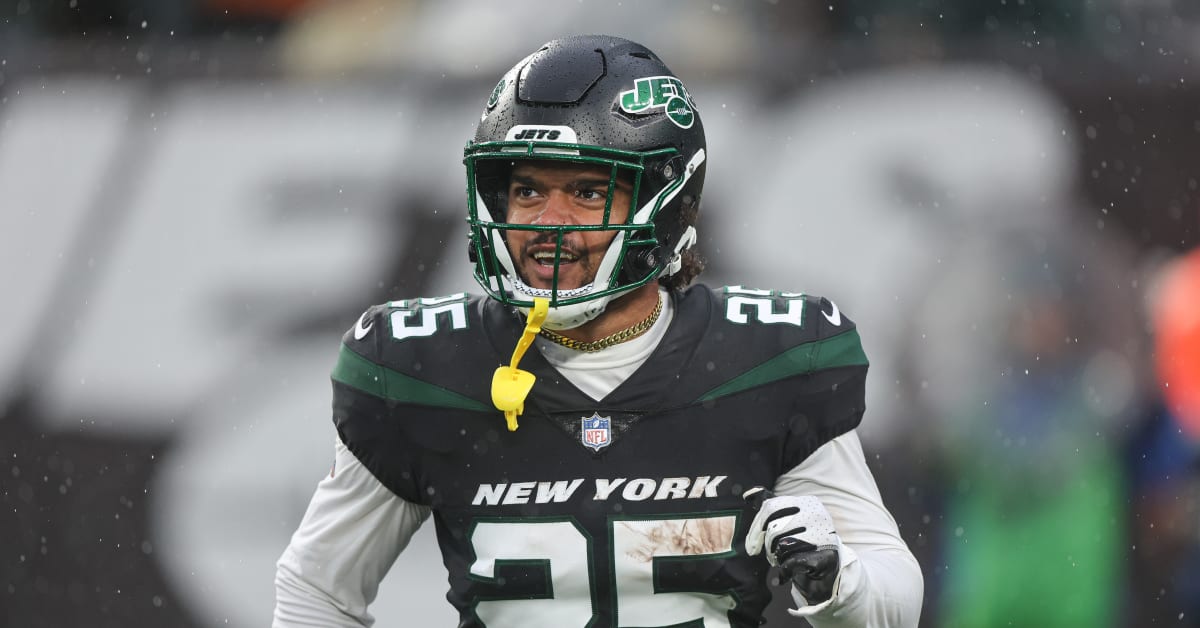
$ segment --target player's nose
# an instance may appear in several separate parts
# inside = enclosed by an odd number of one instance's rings
[[[534,220],[534,224],[551,225],[576,224],[575,208],[572,202],[573,197],[570,193],[560,190],[554,190],[547,195],[546,202],[541,211]]]

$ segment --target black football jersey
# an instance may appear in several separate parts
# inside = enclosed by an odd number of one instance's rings
[[[464,295],[394,302],[369,309],[345,337],[334,373],[333,415],[341,440],[382,483],[403,500],[431,506],[450,586],[447,598],[460,611],[460,627],[757,627],[769,598],[766,559],[747,556],[743,544],[753,514],[740,495],[753,486],[769,486],[826,442],[856,427],[863,413],[866,361],[855,326],[829,300],[792,293],[697,286],[672,296],[676,313],[661,343],[635,373],[599,402],[577,389],[533,349],[519,363],[537,377],[516,431],[507,431],[504,415],[491,404],[490,387],[494,369],[507,364],[525,323],[520,313],[489,299]]]

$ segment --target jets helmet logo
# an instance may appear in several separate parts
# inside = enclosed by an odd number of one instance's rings
[[[506,80],[502,78],[497,84],[491,94],[486,106],[489,110],[493,108],[498,104],[501,93],[506,86]]]
[[[685,129],[691,127],[695,119],[694,103],[686,89],[680,80],[671,76],[657,76],[636,79],[633,88],[620,93],[620,108],[627,113],[647,113],[655,109],[663,109],[670,120],[678,126]]]

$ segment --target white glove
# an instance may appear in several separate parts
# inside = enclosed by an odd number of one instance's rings
[[[742,497],[759,510],[747,532],[745,547],[749,555],[757,555],[766,548],[766,558],[771,565],[780,567],[784,577],[791,579],[797,590],[808,604],[818,604],[828,601],[836,594],[840,580],[840,554],[843,548],[829,513],[817,498],[809,496],[776,496],[761,486],[747,490]]]

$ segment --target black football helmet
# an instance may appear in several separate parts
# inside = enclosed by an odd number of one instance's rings
[[[476,279],[491,298],[526,309],[535,297],[549,298],[551,307],[546,326],[553,329],[573,328],[597,316],[612,299],[680,269],[681,252],[695,243],[694,211],[699,205],[705,170],[705,138],[699,114],[688,90],[652,51],[634,42],[610,36],[577,36],[551,41],[513,67],[495,87],[488,99],[475,135],[463,151],[467,175],[471,259]],[[560,160],[608,167],[610,174],[608,202],[601,225],[545,225],[511,224],[506,221],[508,178],[515,162],[525,160]],[[561,261],[563,234],[571,230],[617,231],[590,284],[574,289],[558,289],[557,278],[550,290],[529,287],[518,274],[505,243],[507,232],[517,230],[558,232],[555,266]],[[614,187],[621,176],[632,182],[633,206],[622,224],[608,222]]]

